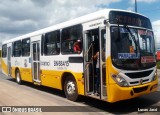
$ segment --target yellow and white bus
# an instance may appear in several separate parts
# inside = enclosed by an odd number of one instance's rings
[[[156,91],[158,86],[158,80],[156,68],[155,47],[155,43],[154,36],[150,20],[146,17],[138,13],[128,11],[112,9],[106,9],[99,11],[62,23],[37,31],[18,37],[2,42],[2,72],[8,76],[16,79],[16,82],[19,84],[23,81],[31,82],[38,85],[46,86],[62,90],[64,90],[66,97],[70,100],[75,101],[78,97],[78,95],[88,96],[109,102],[115,102],[136,97]],[[95,87],[95,82],[99,77],[99,81],[98,95],[94,95]],[[75,52],[74,49],[75,42],[78,42],[79,48],[79,52]],[[93,57],[99,51],[99,56],[96,61]],[[99,71],[96,71],[96,62],[99,62]]]

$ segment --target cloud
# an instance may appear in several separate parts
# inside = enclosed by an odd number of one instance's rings
[[[153,29],[155,34],[159,41],[160,41],[160,20],[158,20],[153,22],[152,23]]]
[[[37,30],[56,24],[62,22],[90,13],[101,9],[101,7],[97,7],[103,5],[107,6],[111,3],[115,2],[119,2],[122,0],[93,0],[95,1],[87,0],[2,0],[0,6],[0,43],[2,40],[2,38],[8,39]]]
[[[150,3],[154,2],[158,2],[160,0],[136,0],[137,2]],[[131,4],[134,4],[135,2],[135,0],[131,0]]]
[[[152,24],[154,32],[156,43],[156,47],[159,48],[160,48],[160,20],[158,20],[153,22],[152,23]]]
[[[44,7],[51,3],[53,1],[51,0],[31,0],[32,2],[33,3],[38,6],[40,7]]]

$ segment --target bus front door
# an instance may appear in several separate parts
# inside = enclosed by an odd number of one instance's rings
[[[93,93],[94,89],[94,68],[93,57],[94,53],[93,55],[94,51],[93,46],[94,45],[92,41],[93,41],[92,38],[92,36],[91,32],[87,31],[85,31],[84,34],[84,41],[83,39],[84,43],[83,42],[84,46],[83,48],[84,48],[83,52],[84,50],[84,73],[85,89],[85,95],[88,95],[89,96]]]
[[[34,42],[32,42],[32,72],[33,82],[39,83],[39,85],[41,81],[40,78],[40,42],[38,41]]]
[[[7,50],[7,60],[8,70],[7,68],[8,72],[8,76],[11,76],[11,46],[7,47],[8,52]]]
[[[95,29],[87,31],[84,32],[84,38],[83,42],[84,46],[84,72],[85,90],[85,95],[100,99],[106,99],[107,95],[106,86],[106,65],[105,54],[106,50],[105,45],[106,39],[105,41],[106,31],[105,27],[103,28]],[[92,58],[94,57],[94,56],[98,51],[99,53],[97,59]],[[99,71],[97,71],[97,67],[96,65],[98,61],[99,63],[98,65]],[[99,83],[97,87],[97,78]]]
[[[105,27],[99,27],[99,66],[100,72],[99,70],[100,74],[100,95],[101,99],[102,99],[106,100],[107,96],[107,90],[106,75],[106,31]]]

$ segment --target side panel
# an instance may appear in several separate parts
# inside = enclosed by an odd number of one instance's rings
[[[6,75],[7,75],[7,67],[8,69],[7,62],[7,58],[2,58],[1,60],[2,72],[3,73]]]
[[[82,75],[83,71],[83,63],[75,63],[69,62],[69,57],[76,57],[77,55],[77,54],[73,55],[63,55],[59,54],[61,55],[49,56],[41,56],[41,77],[42,85],[43,85],[55,88],[60,89],[62,90],[62,86],[61,81],[62,83],[62,77],[65,72],[71,73],[75,78],[77,82],[78,90],[79,94],[84,94],[84,87]],[[78,56],[82,57],[82,54],[78,54],[79,55]]]
[[[31,61],[30,57],[23,57],[22,60],[21,75],[22,80],[30,82],[32,82],[32,75],[31,64],[30,59]]]
[[[31,42],[30,38],[25,38],[27,39],[23,39],[22,42],[22,47],[25,46],[25,48],[21,51],[23,51],[22,54],[23,55],[22,58],[21,73],[21,79],[25,81],[32,82],[32,77],[31,62]]]

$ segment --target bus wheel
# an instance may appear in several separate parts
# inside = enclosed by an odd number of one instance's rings
[[[65,79],[64,90],[65,94],[68,99],[72,101],[76,101],[78,97],[78,93],[77,86],[75,79],[74,79],[71,77],[67,77],[66,81]]]
[[[19,70],[17,70],[16,73],[16,81],[19,85],[20,84],[22,83],[21,78],[21,76]]]

